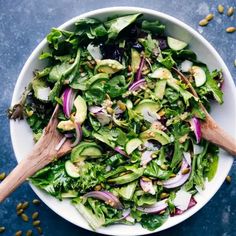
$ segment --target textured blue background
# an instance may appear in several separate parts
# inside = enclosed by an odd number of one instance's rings
[[[234,60],[236,57],[236,33],[227,35],[224,31],[225,27],[233,25],[236,26],[236,14],[230,18],[225,15],[220,16],[216,10],[217,4],[220,3],[227,7],[232,5],[236,5],[235,0],[207,1],[201,0],[170,0],[166,1],[156,0],[141,0],[137,1],[133,0],[105,0],[101,1],[91,0],[84,1],[74,0],[9,0],[0,0],[0,86],[1,90],[0,103],[0,173],[3,171],[8,172],[15,166],[16,162],[12,148],[9,131],[9,124],[4,111],[9,107],[15,83],[22,67],[30,54],[37,45],[46,35],[49,31],[51,27],[58,26],[71,18],[87,11],[110,6],[136,6],[149,8],[161,11],[172,15],[188,24],[200,32],[215,47],[226,63],[234,78],[236,78],[236,67],[234,67]],[[231,171],[232,181],[230,185],[224,183],[220,190],[206,206],[196,214],[181,224],[157,235],[165,236],[169,235],[214,236],[231,236],[236,235],[236,168],[235,164]],[[20,201],[34,199],[35,195],[27,183],[20,187],[17,191],[0,206],[0,224],[5,226],[7,230],[3,235],[9,236],[14,234],[17,230],[21,230],[25,231],[31,228],[30,223],[25,223],[15,215],[15,205]],[[42,222],[42,227],[46,236],[79,235],[95,235],[95,234],[79,228],[67,222],[58,216],[42,203],[40,207],[32,207],[26,211],[29,213],[37,209],[40,213],[40,218]],[[202,28],[198,26],[198,21],[210,12],[215,13],[216,17],[209,25],[208,27]]]

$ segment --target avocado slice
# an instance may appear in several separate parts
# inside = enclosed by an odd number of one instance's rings
[[[150,140],[156,140],[163,145],[165,145],[169,143],[170,143],[170,137],[164,132],[160,130],[154,129],[149,129],[141,133],[139,138],[145,142],[145,141]]]
[[[134,73],[138,70],[141,60],[141,59],[140,55],[138,51],[132,48],[131,51],[131,66],[132,70]]]
[[[158,99],[162,100],[164,96],[165,92],[165,90],[167,82],[165,79],[161,79],[156,82],[155,90],[155,94]]]
[[[75,127],[74,123],[70,120],[65,120],[67,121],[60,121],[57,126],[57,128],[63,131],[70,131],[75,129]]]
[[[160,110],[161,107],[160,104],[157,103],[149,99],[145,99],[139,103],[135,108],[134,110],[137,112],[141,113],[142,115],[145,109],[147,110],[151,110],[149,111],[154,112],[156,113],[159,109]]]
[[[75,121],[80,123],[81,125],[84,122],[87,116],[87,105],[84,99],[79,95],[75,100],[74,103],[75,109],[76,107]]]
[[[95,69],[95,71],[102,73],[111,74],[113,74],[121,70],[125,69],[125,67],[117,61],[115,60],[109,59],[106,59],[98,61],[97,65]]]

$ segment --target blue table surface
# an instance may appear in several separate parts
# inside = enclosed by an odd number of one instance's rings
[[[225,33],[224,29],[228,26],[236,26],[236,15],[229,18],[225,15],[218,15],[216,8],[219,3],[223,4],[225,7],[236,6],[235,0],[208,1],[204,0],[193,1],[187,0],[174,0],[164,1],[158,0],[137,0],[107,0],[99,1],[89,0],[85,1],[79,0],[14,0],[0,0],[0,86],[1,90],[0,103],[0,173],[4,170],[7,174],[16,164],[16,162],[10,138],[9,123],[6,115],[6,111],[10,104],[11,99],[16,80],[27,58],[40,41],[44,38],[51,28],[60,25],[69,19],[82,13],[99,8],[114,6],[136,6],[150,8],[172,15],[188,24],[201,33],[216,49],[222,57],[231,72],[233,78],[236,78],[236,67],[234,67],[234,61],[236,57],[236,33],[232,34]],[[230,173],[232,180],[231,184],[224,183],[220,189],[207,205],[188,220],[172,228],[154,235],[168,236],[166,235],[193,235],[231,236],[236,235],[236,166],[234,165]],[[3,235],[9,236],[14,235],[17,230],[23,230],[25,235],[26,230],[32,228],[31,223],[25,223],[15,215],[15,206],[20,201],[29,201],[37,197],[26,182],[10,196],[5,202],[0,205],[0,226],[6,226],[6,231]],[[36,210],[40,213],[41,224],[43,229],[44,235],[49,236],[76,235],[87,235],[91,236],[96,234],[80,228],[66,221],[56,214],[42,203],[39,207],[31,206],[26,212],[29,214]],[[208,27],[202,28],[198,26],[198,22],[209,12],[215,13],[215,18]]]

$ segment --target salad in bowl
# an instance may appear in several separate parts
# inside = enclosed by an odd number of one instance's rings
[[[30,178],[31,183],[59,200],[70,199],[72,204],[94,230],[104,226],[115,224],[123,224],[132,225],[137,223],[149,230],[155,230],[165,223],[168,218],[183,214],[198,203],[194,195],[204,190],[205,182],[212,180],[217,170],[219,148],[205,140],[201,139],[201,130],[200,121],[205,120],[205,114],[199,106],[200,101],[209,112],[212,99],[220,104],[224,103],[221,88],[223,81],[222,71],[216,70],[210,71],[207,65],[198,59],[194,51],[189,48],[187,43],[176,38],[171,37],[166,33],[165,24],[158,20],[148,20],[140,13],[109,17],[103,21],[93,18],[82,18],[76,21],[72,31],[53,28],[47,37],[48,50],[42,52],[38,59],[45,61],[45,68],[34,71],[34,76],[23,94],[20,102],[9,111],[10,119],[25,118],[33,133],[35,143],[39,140],[57,104],[60,106],[58,129],[64,136],[55,148],[59,150],[67,139],[71,139],[73,148],[71,153],[55,161],[39,171]],[[181,80],[179,73],[184,74],[197,93],[198,98],[191,93],[187,85]]]

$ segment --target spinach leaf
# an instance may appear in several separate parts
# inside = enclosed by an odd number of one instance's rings
[[[161,35],[163,34],[165,29],[165,25],[163,25],[160,21],[156,20],[157,21],[151,21],[143,20],[141,26],[142,30],[148,33],[151,33],[155,35]]]

